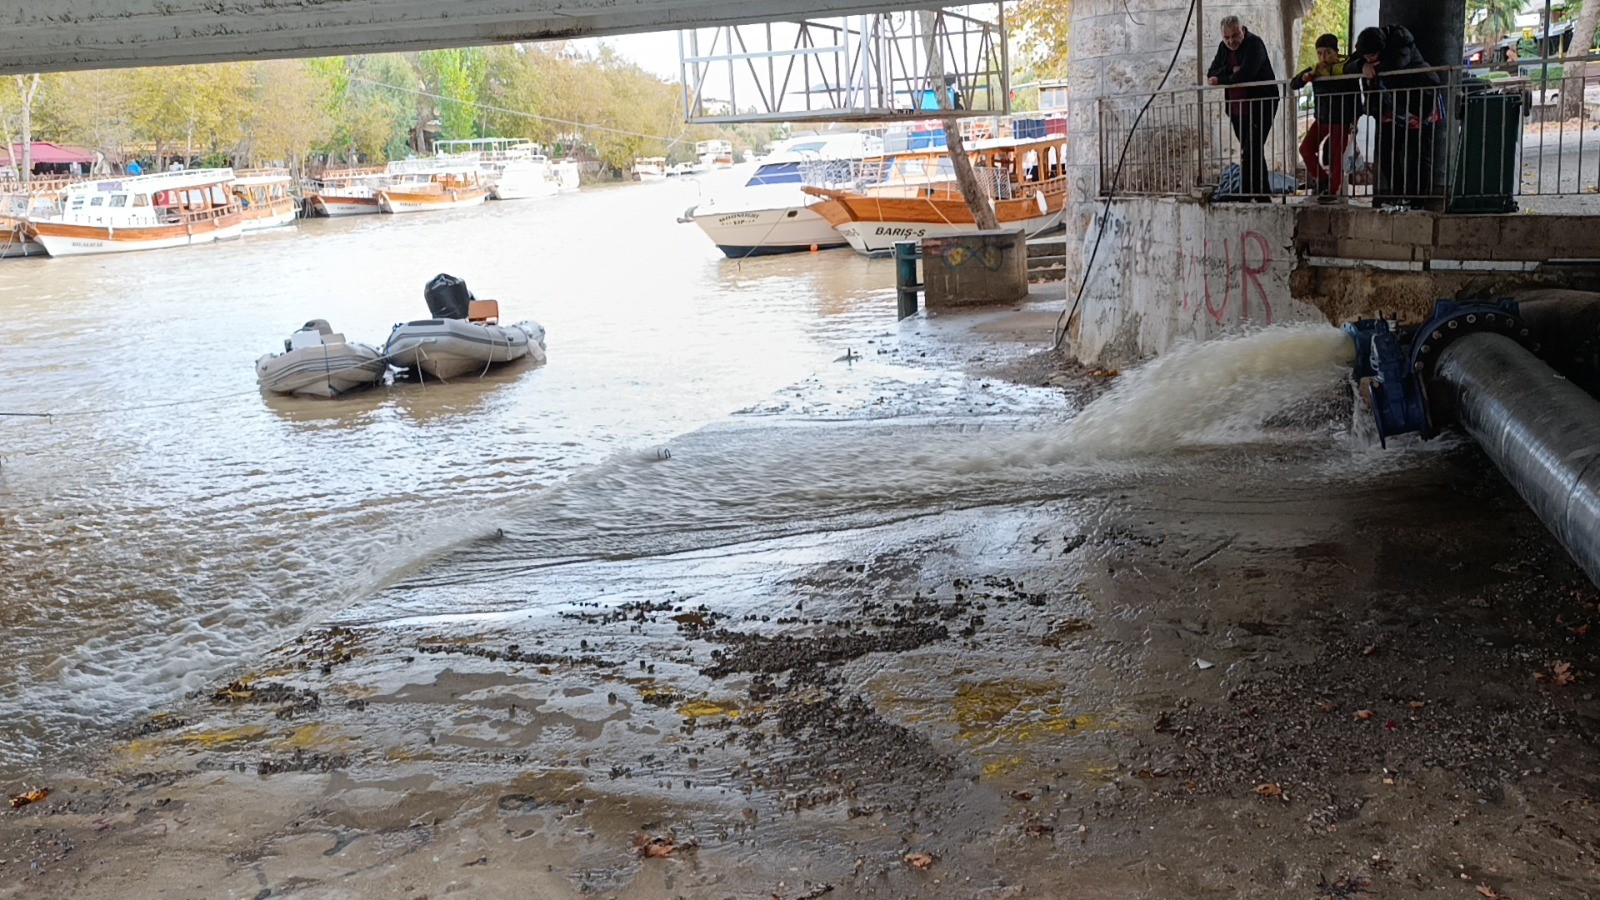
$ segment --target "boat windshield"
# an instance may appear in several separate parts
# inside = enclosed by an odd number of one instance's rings
[[[777,184],[799,184],[802,180],[799,161],[786,163],[773,163],[760,166],[747,182],[745,186],[757,186]]]

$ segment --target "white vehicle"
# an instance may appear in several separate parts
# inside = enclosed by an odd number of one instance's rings
[[[727,196],[717,196],[688,209],[679,221],[693,221],[729,259],[843,246],[847,240],[810,207],[818,201],[800,190],[807,174],[801,170],[838,164],[842,172],[863,158],[882,153],[882,139],[862,132],[839,132],[791,138],[775,147],[741,188]]]

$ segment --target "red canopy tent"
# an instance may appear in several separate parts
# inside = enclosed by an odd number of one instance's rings
[[[81,164],[85,171],[94,163],[94,153],[84,148],[45,141],[34,141],[31,145],[31,161],[34,166],[68,166],[75,162]],[[19,142],[12,144],[6,151],[5,164],[20,166],[23,158],[23,145]]]

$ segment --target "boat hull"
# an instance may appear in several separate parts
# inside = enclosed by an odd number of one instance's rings
[[[320,214],[327,217],[339,217],[359,215],[379,214],[383,211],[377,197],[340,197],[317,195],[311,201],[315,210]]]
[[[453,209],[481,205],[487,199],[487,192],[483,188],[448,190],[436,193],[381,190],[377,195],[380,207],[384,213],[399,214]]]
[[[510,326],[488,325],[453,319],[417,320],[396,326],[387,343],[384,355],[391,364],[401,368],[416,369],[427,375],[443,380],[486,371],[490,366],[529,357],[539,364],[544,363],[543,329],[533,322]]]
[[[763,209],[719,211],[713,209],[692,211],[688,216],[727,257],[735,259],[758,255],[768,255],[844,246],[848,242],[832,225],[809,206],[787,206]]]
[[[257,360],[258,381],[263,389],[275,393],[314,397],[334,397],[378,383],[387,369],[387,364],[376,349],[363,344],[344,343],[305,348],[264,356]]]
[[[54,257],[159,249],[209,243],[237,238],[244,232],[243,217],[235,213],[189,224],[118,228],[69,224],[45,221],[33,221],[28,224],[29,235]]]
[[[503,181],[490,187],[490,197],[499,201],[539,198],[554,195],[561,189],[557,181],[540,178],[538,179],[519,179],[515,181]]]
[[[253,205],[243,210],[243,230],[247,232],[265,230],[294,225],[298,214],[293,199],[276,199],[267,205]]]
[[[887,197],[831,192],[829,197],[813,207],[857,252],[871,256],[892,254],[895,243],[976,232],[978,228],[964,202],[958,199],[930,199],[910,197]],[[1063,194],[1043,195],[1022,199],[1004,200],[994,205],[1000,228],[1021,228],[1029,237],[1060,224],[1064,210]]]

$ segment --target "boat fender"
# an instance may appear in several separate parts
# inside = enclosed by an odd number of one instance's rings
[[[1048,214],[1049,210],[1047,201],[1042,191],[1036,190],[1034,193],[1037,205],[1041,215]]]

